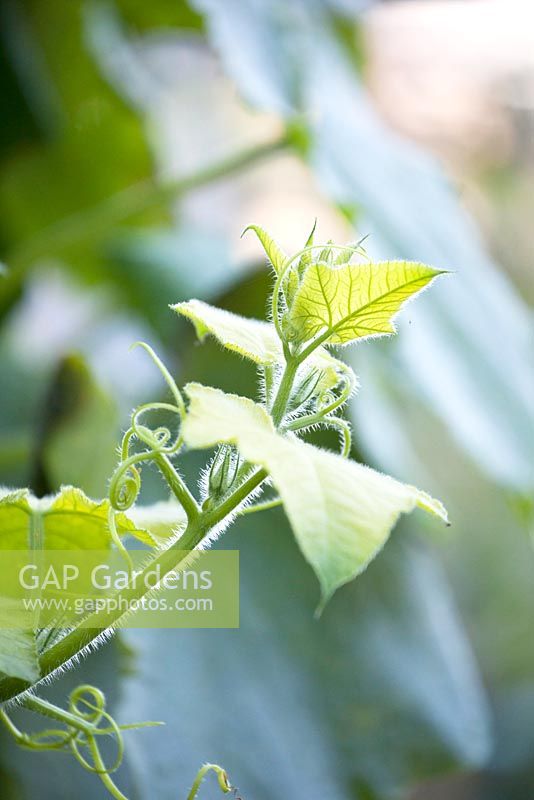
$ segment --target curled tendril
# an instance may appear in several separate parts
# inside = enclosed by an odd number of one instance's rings
[[[174,402],[156,402],[144,404],[136,408],[131,414],[130,425],[123,437],[119,450],[120,461],[110,481],[109,490],[110,509],[108,516],[109,531],[113,541],[132,571],[132,562],[127,550],[123,544],[118,529],[117,514],[128,511],[137,501],[141,488],[141,468],[144,462],[152,461],[160,457],[171,457],[179,452],[183,444],[183,440],[180,434],[181,425],[186,413],[184,400],[174,380],[161,360],[150,346],[142,342],[138,342],[134,346],[140,346],[148,353],[159,370],[171,392]],[[151,413],[163,411],[176,415],[178,419],[177,431],[173,433],[170,428],[162,425],[152,429],[145,421],[145,417]],[[136,444],[143,448],[137,451],[133,449]]]
[[[64,729],[49,729],[31,734],[21,732],[4,710],[0,708],[0,719],[19,745],[35,751],[56,750],[69,751],[86,771],[98,775],[109,792],[117,800],[127,800],[110,776],[119,769],[123,760],[124,753],[123,730],[159,725],[163,723],[150,722],[119,725],[106,709],[105,695],[96,687],[89,685],[80,685],[70,693],[67,712],[33,696],[27,698],[25,704],[28,709],[58,720],[64,724]],[[106,765],[101,753],[98,739],[101,737],[109,737],[115,742],[116,754],[112,765]]]
[[[196,800],[199,789],[204,779],[209,772],[214,772],[217,777],[219,787],[223,793],[233,792],[236,800],[241,800],[238,796],[237,789],[231,785],[227,772],[223,768],[216,764],[206,763],[201,767],[196,776],[191,789],[186,800]]]

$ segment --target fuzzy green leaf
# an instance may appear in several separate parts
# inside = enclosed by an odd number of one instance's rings
[[[237,395],[225,393],[221,390],[195,383],[190,383],[185,386],[185,391],[190,400],[187,416],[182,426],[182,434],[186,443],[193,448],[207,448],[219,443],[236,444],[241,450],[241,445],[261,434],[276,435],[272,420],[265,409],[251,400]]]
[[[266,322],[240,316],[195,299],[185,302],[181,302],[170,307],[193,322],[199,339],[203,340],[207,334],[211,334],[226,348],[254,361],[255,363],[266,366],[280,363],[283,359],[282,347],[273,325]]]
[[[287,255],[283,253],[281,249],[271,236],[262,228],[256,225],[250,225],[243,231],[243,235],[251,229],[257,236],[263,247],[268,258],[277,274],[281,272],[288,259]]]
[[[208,334],[214,336],[222,346],[245,357],[262,366],[273,366],[284,363],[283,348],[274,326],[269,323],[241,316],[218,308],[198,300],[194,299],[171,306],[177,313],[190,319],[194,325],[198,336],[202,341]],[[339,381],[338,371],[347,371],[347,367],[323,348],[318,348],[306,362],[306,367],[312,366],[325,372],[321,384],[325,389],[334,387]]]
[[[395,333],[394,318],[405,302],[428,285],[434,278],[443,272],[421,263],[404,261],[389,261],[374,263],[350,264],[338,267],[322,262],[311,265],[307,270],[290,311],[289,320],[296,341],[304,342],[320,334],[328,344],[344,345],[356,339]]]
[[[189,412],[183,427],[184,440],[192,448],[210,447],[220,442],[235,444],[245,459],[266,469],[280,495],[300,548],[320,579],[323,605],[336,589],[362,572],[383,546],[401,513],[409,513],[418,506],[446,520],[446,512],[441,503],[418,489],[364,466],[319,449],[294,438],[283,437],[274,431],[270,417],[265,410],[248,399],[197,384],[190,384],[185,388],[190,400]]]

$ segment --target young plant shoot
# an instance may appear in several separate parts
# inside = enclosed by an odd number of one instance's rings
[[[360,242],[348,246],[314,245],[314,229],[302,250],[289,257],[259,226],[249,226],[261,242],[272,268],[274,281],[268,321],[245,318],[194,299],[171,306],[172,311],[191,321],[199,338],[214,337],[222,347],[256,363],[261,378],[257,401],[193,382],[180,389],[163,363],[147,344],[142,344],[166,381],[169,399],[137,407],[120,444],[120,461],[110,481],[108,498],[96,503],[78,489],[66,486],[57,496],[38,500],[25,491],[4,492],[0,499],[1,549],[59,549],[65,532],[76,532],[75,548],[114,548],[122,554],[127,570],[132,568],[124,537],[136,537],[151,548],[145,571],[157,566],[162,576],[181,568],[189,551],[205,547],[240,514],[252,514],[282,504],[302,554],[316,573],[320,586],[318,614],[336,590],[362,572],[382,548],[401,514],[420,508],[447,521],[442,504],[416,487],[402,483],[351,459],[351,431],[342,412],[359,384],[351,368],[338,357],[344,346],[395,333],[394,319],[405,303],[430,285],[442,272],[422,263],[403,261],[370,262]],[[71,695],[66,709],[56,707],[34,694],[40,682],[61,672],[107,638],[121,624],[121,610],[88,614],[83,626],[53,626],[23,630],[0,629],[0,720],[23,748],[70,752],[85,769],[96,774],[114,798],[125,798],[111,776],[123,762],[123,731],[138,725],[118,725],[108,712],[103,692],[93,686],[79,686]],[[179,470],[179,459],[187,449],[214,449],[215,453],[202,475],[200,495],[187,486]],[[152,507],[137,507],[144,466],[150,463],[157,467],[173,499]],[[10,704],[15,702],[50,719],[55,727],[33,734],[20,732],[10,717]],[[339,452],[327,451],[306,442],[306,432],[323,427],[339,433]],[[198,773],[188,798],[194,800],[206,773],[215,772],[222,793],[232,789],[223,768],[207,763]],[[105,763],[98,742],[113,738],[117,753],[113,763]],[[140,598],[148,591],[144,582],[132,576],[129,597]],[[152,427],[149,419],[156,413],[169,415],[169,426]]]

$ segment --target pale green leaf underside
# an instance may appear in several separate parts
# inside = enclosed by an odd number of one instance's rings
[[[167,539],[182,532],[187,522],[187,517],[182,507],[175,501],[171,499],[166,501],[161,501],[148,506],[135,506],[128,511],[128,518],[137,529],[147,532],[155,539]]]
[[[97,502],[90,499],[80,490],[72,487],[64,487],[57,495],[38,500],[25,490],[5,493],[0,498],[0,550],[13,550],[30,548],[41,549],[46,548],[59,550],[82,549],[95,549],[104,550],[110,546],[111,539],[108,527],[108,516],[109,504],[107,500]],[[118,514],[116,519],[118,532],[122,535],[130,534],[150,545],[155,543],[148,530],[138,526],[124,514]]]
[[[198,336],[201,340],[208,334],[214,336],[222,346],[245,357],[262,366],[272,366],[284,363],[283,348],[274,326],[270,323],[241,316],[218,308],[198,300],[193,299],[170,306],[173,310],[191,320],[195,327]],[[323,385],[326,389],[335,386],[339,379],[336,372],[349,369],[324,348],[318,348],[307,360],[308,364],[325,371]]]
[[[277,274],[280,274],[288,258],[283,252],[279,246],[269,234],[262,228],[256,225],[250,225],[245,230],[243,234],[250,230],[252,230],[257,236],[263,247],[268,258]]]
[[[235,444],[245,459],[267,469],[280,495],[301,550],[316,572],[321,585],[324,603],[338,587],[360,574],[383,546],[401,513],[408,513],[418,506],[447,520],[446,512],[441,503],[413,486],[406,485],[367,467],[314,447],[294,438],[283,437],[274,431],[270,417],[264,409],[247,399],[196,384],[190,384],[185,388],[190,400],[189,412],[183,427],[184,440],[192,448],[209,448],[220,441]]]
[[[289,319],[296,341],[306,341],[320,334],[330,333],[326,340],[330,344],[344,345],[358,338],[395,333],[393,319],[406,301],[423,289],[441,272],[421,263],[405,261],[389,261],[374,263],[350,264],[340,267],[333,266],[320,262],[309,267],[297,292],[291,309]]]
[[[174,310],[192,321],[200,341],[209,334],[215,337],[225,348],[238,353],[260,365],[271,366],[283,361],[282,347],[274,326],[266,322],[241,316],[210,305],[195,299],[170,306]]]
[[[16,629],[8,627],[4,629],[4,624],[9,622],[9,602],[8,598],[3,598],[0,604],[0,672],[7,676],[19,678],[33,683],[39,679],[40,675],[38,656],[35,637],[32,627],[32,618],[29,619],[28,630]],[[20,615],[20,610],[17,606],[17,614]]]

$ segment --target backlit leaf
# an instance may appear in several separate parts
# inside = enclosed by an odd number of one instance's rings
[[[72,487],[64,487],[58,495],[37,500],[26,490],[5,493],[0,499],[0,550],[14,550],[30,548],[66,550],[75,549],[89,549],[104,550],[110,545],[111,539],[108,527],[108,514],[109,504],[107,500],[97,502],[90,499],[80,490]],[[154,544],[154,540],[147,530],[136,526],[133,521],[123,514],[117,514],[117,528],[121,535],[130,534],[148,544]]]
[[[243,233],[245,233],[250,230],[255,232],[263,247],[268,258],[277,274],[280,274],[288,258],[270,235],[262,228],[256,225],[249,225]]]
[[[196,299],[170,306],[176,312],[190,319],[194,324],[198,337],[202,340],[206,335],[211,334],[227,349],[234,351],[258,364],[266,366],[280,363],[283,359],[282,347],[273,325],[266,322],[248,318],[217,308]]]
[[[409,513],[418,506],[446,520],[447,514],[441,503],[413,486],[404,484],[367,467],[314,447],[295,438],[284,437],[275,432],[270,418],[262,408],[250,400],[197,384],[190,384],[185,388],[190,400],[189,412],[183,427],[184,439],[191,448],[209,447],[219,442],[235,444],[246,460],[265,467],[280,495],[301,550],[314,569],[321,584],[323,604],[337,588],[361,573],[383,546],[401,513]]]
[[[222,346],[245,357],[262,366],[273,366],[284,363],[284,356],[281,342],[273,325],[263,321],[244,317],[197,300],[193,299],[170,306],[173,310],[191,320],[195,327],[198,336],[202,341],[208,334],[214,336]],[[316,367],[324,372],[321,384],[324,389],[333,388],[339,381],[338,371],[347,371],[347,367],[323,348],[319,348],[307,359],[306,366]]]
[[[328,343],[342,345],[359,338],[395,333],[393,319],[405,302],[428,285],[441,272],[419,262],[399,261],[387,261],[376,263],[348,264],[341,267],[334,267],[324,262],[313,264],[308,268],[295,298],[289,317],[296,341],[307,341],[320,333]]]

